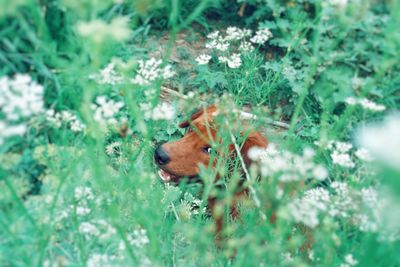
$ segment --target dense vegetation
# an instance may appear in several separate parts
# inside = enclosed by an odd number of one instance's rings
[[[347,0],[221,0],[217,1],[141,0],[2,0],[0,4],[0,266],[349,266],[400,266],[400,139],[400,107],[400,5],[399,1]],[[202,168],[202,186],[198,183],[165,184],[160,181],[153,159],[153,150],[158,144],[181,137],[184,131],[176,126],[195,109],[217,102],[221,110],[218,120],[226,122],[220,134],[225,142],[213,144],[212,154],[220,159],[217,168]],[[262,130],[271,143],[267,150],[253,150],[251,156],[254,160],[247,183],[254,191],[240,208],[240,220],[230,220],[228,210],[234,187],[243,172],[238,162],[229,162],[215,151],[222,151],[236,135],[240,146],[242,126],[234,109],[245,109],[258,117],[245,123]],[[220,197],[219,212],[224,213],[227,221],[223,246],[216,247],[213,219],[206,207],[209,195]],[[302,246],[311,238],[313,244],[309,249]],[[275,223],[268,219],[274,212],[277,216]],[[222,178],[215,183],[213,178],[218,173]]]

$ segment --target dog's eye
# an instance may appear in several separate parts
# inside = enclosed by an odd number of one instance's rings
[[[208,146],[207,146],[202,149],[204,153],[211,154],[212,150],[212,148]]]

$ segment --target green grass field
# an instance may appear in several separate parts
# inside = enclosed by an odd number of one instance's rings
[[[341,266],[400,266],[400,2],[394,0],[119,0],[0,0],[0,266]],[[159,179],[153,157],[154,148],[163,143],[180,138],[185,133],[177,125],[196,109],[217,103],[221,111],[216,120],[225,126],[218,132],[223,141],[212,145],[211,157],[218,159],[217,168],[201,167],[201,183],[191,183],[186,179],[178,185],[165,184]],[[241,146],[243,126],[259,130],[268,137],[270,144],[268,150],[253,150],[251,156],[254,160],[245,183],[253,189],[247,201],[240,206],[240,218],[232,221],[228,211],[236,183],[244,178],[239,159],[228,162],[225,149],[236,137],[236,144]],[[206,204],[210,195],[220,199],[216,212],[224,216],[226,223],[221,247],[215,243],[215,224]],[[246,110],[257,117],[244,123],[233,110]],[[312,236],[312,247],[304,249],[307,236]],[[277,215],[276,223],[269,220],[273,213]]]

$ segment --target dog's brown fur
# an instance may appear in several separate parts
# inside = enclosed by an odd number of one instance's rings
[[[210,162],[211,158],[209,153],[207,153],[207,148],[211,147],[211,142],[218,142],[217,138],[219,138],[217,132],[219,127],[215,123],[214,118],[218,111],[217,106],[210,106],[191,115],[190,119],[181,123],[178,127],[187,128],[186,134],[180,139],[176,141],[163,144],[161,148],[169,157],[170,161],[166,164],[159,164],[164,173],[170,174],[170,182],[178,183],[182,177],[194,177],[199,175],[201,165],[206,167],[210,164],[215,167],[215,162]],[[248,154],[249,149],[253,147],[261,147],[266,148],[268,144],[267,140],[263,135],[256,131],[249,133],[241,148],[240,154],[247,168],[251,163]],[[219,237],[223,228],[223,222],[222,215],[215,215],[214,209],[218,204],[218,200],[214,198],[208,198],[208,207],[211,211],[216,221],[216,231]],[[239,213],[236,209],[237,203],[244,196],[248,196],[246,187],[242,187],[236,191],[231,206],[230,213],[232,217],[236,217]],[[230,156],[236,156],[233,143],[228,148]],[[218,175],[214,179],[219,179]]]

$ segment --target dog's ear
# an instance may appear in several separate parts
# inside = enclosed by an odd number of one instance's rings
[[[195,120],[201,116],[204,112],[211,113],[216,112],[217,109],[216,106],[212,105],[205,108],[203,108],[196,110],[190,115],[190,119],[188,120],[186,120],[179,124],[180,129],[181,128],[185,128],[189,126],[191,122]]]
[[[245,165],[248,166],[252,163],[248,155],[249,150],[253,147],[267,148],[268,144],[268,142],[267,138],[262,135],[262,134],[258,132],[254,132],[249,134],[242,147],[241,152]]]
[[[195,120],[196,119],[202,115],[204,111],[204,109],[197,109],[199,110],[195,110],[190,116],[190,119],[188,120],[186,120],[180,123],[179,126],[181,128],[185,128],[189,126],[191,121]]]

